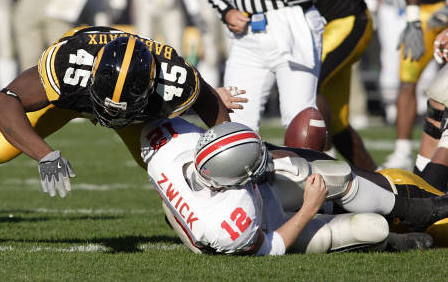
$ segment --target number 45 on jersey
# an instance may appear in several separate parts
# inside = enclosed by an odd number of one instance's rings
[[[172,66],[170,70],[168,70],[168,64],[165,62],[161,62],[161,70],[159,77],[160,79],[174,83],[178,84],[180,87],[172,85],[167,85],[162,83],[158,83],[156,91],[159,95],[163,97],[164,101],[171,101],[174,96],[181,97],[184,89],[182,86],[185,83],[187,75],[187,70],[180,66]]]

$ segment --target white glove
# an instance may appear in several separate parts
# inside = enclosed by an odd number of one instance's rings
[[[39,162],[38,167],[41,179],[42,189],[44,193],[48,193],[53,198],[56,194],[56,189],[60,197],[64,198],[71,189],[70,178],[72,177],[76,177],[76,175],[72,169],[70,163],[66,159],[62,157],[60,151],[53,151],[48,154],[43,158]]]
[[[408,56],[410,56],[411,61],[417,61],[423,56],[425,51],[425,47],[419,14],[419,7],[414,5],[409,5],[406,9],[407,22],[405,30],[401,33],[398,48],[403,44],[403,56],[405,60]]]

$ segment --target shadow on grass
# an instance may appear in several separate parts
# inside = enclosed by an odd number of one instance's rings
[[[70,221],[93,220],[113,220],[118,219],[123,217],[119,216],[88,216],[85,215],[81,216],[76,216],[62,217],[58,216],[28,217],[24,217],[18,216],[10,217],[0,216],[0,223],[7,223],[36,222],[42,222],[54,220],[61,221]]]
[[[181,240],[174,236],[163,236],[127,236],[111,238],[94,238],[90,240],[72,239],[56,239],[52,240],[38,239],[33,240],[7,239],[0,239],[1,244],[2,243],[12,242],[16,243],[47,244],[98,244],[111,249],[106,253],[136,253],[143,252],[139,245],[148,243],[153,244],[161,243],[174,244],[182,244]]]

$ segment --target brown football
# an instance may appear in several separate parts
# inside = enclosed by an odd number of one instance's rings
[[[326,128],[325,123],[322,116],[318,110],[314,108],[310,107],[305,109],[295,116],[288,126],[284,138],[284,145],[291,147],[306,148],[321,151],[323,150],[325,144]]]

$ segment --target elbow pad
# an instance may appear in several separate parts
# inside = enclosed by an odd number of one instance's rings
[[[351,167],[346,162],[331,160],[318,160],[311,162],[309,162],[303,158],[297,157],[284,157],[286,158],[274,159],[274,168],[276,173],[284,176],[295,182],[298,187],[304,190],[307,177],[313,173],[322,175],[328,190],[327,200],[341,197],[346,190],[351,179],[351,173],[352,175]]]
[[[272,256],[277,255],[284,255],[286,251],[286,248],[284,242],[282,238],[276,231],[268,233],[269,234],[264,233],[264,239],[263,243],[255,255],[257,256],[272,255]]]

